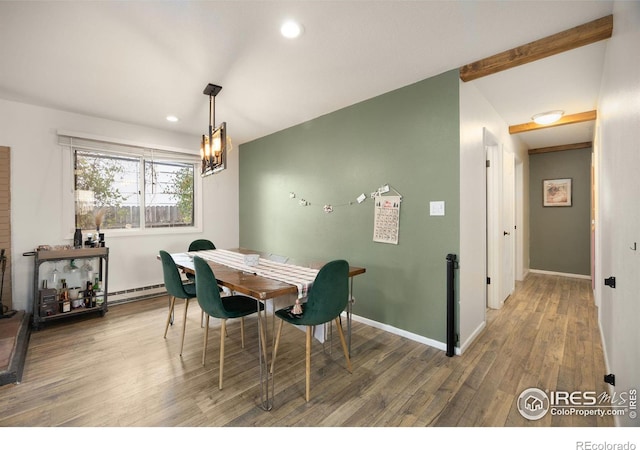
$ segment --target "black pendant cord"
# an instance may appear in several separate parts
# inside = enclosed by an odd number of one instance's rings
[[[209,96],[210,100],[209,123],[209,137],[212,138],[213,132],[215,128],[215,98],[218,93],[222,90],[221,86],[216,85],[209,83],[205,88],[203,92],[204,94]]]

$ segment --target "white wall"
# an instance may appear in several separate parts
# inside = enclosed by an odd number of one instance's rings
[[[4,100],[0,100],[0,144],[11,147],[11,200],[13,309],[31,311],[32,295],[33,257],[21,256],[25,252],[31,251],[41,244],[71,244],[62,225],[62,149],[57,143],[57,130],[61,129],[151,145],[199,150],[199,137],[147,128]],[[238,211],[238,151],[230,152],[226,172],[203,179],[203,232],[137,237],[113,237],[106,231],[105,238],[110,251],[109,292],[163,283],[161,266],[156,260],[157,250],[184,251],[191,240],[201,237],[209,238],[219,247],[237,247],[239,242]]]
[[[607,46],[598,110],[597,133],[594,149],[598,163],[597,170],[597,188],[598,206],[596,228],[596,302],[599,306],[600,324],[608,368],[616,377],[615,391],[619,393],[640,388],[640,180],[638,173],[640,167],[640,53],[637,46],[640,41],[640,2],[616,2],[614,6],[614,27],[613,34]],[[618,419],[621,425],[640,426],[640,418],[630,419],[628,415]],[[616,289],[604,286],[603,280],[611,275],[616,277]],[[637,250],[631,250],[635,242]]]
[[[500,142],[506,151],[513,152],[517,160],[522,161],[524,175],[528,173],[528,156],[526,150],[519,140],[510,136],[508,132],[508,126],[479,91],[472,82],[460,82],[460,222],[460,259],[459,279],[460,341],[463,351],[484,326],[486,305],[486,177],[485,152],[483,140],[483,129],[487,128]],[[521,263],[528,271],[528,204],[521,204],[516,210],[522,216],[515,220],[522,232],[522,247],[516,253],[521,259]],[[528,199],[528,177],[525,175],[520,188],[524,199]]]

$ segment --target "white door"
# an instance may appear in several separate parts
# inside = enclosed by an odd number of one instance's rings
[[[515,288],[515,244],[516,240],[515,213],[515,159],[512,153],[503,151],[502,158],[502,231],[501,292],[499,301],[503,302],[512,294]]]
[[[487,159],[487,175],[486,179],[487,201],[487,307],[494,309],[501,308],[506,298],[513,293],[515,286],[515,163],[514,154],[505,151],[489,131],[485,129],[484,140]]]

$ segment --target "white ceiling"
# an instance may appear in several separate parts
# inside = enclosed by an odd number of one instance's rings
[[[208,82],[224,86],[216,101],[217,122],[226,121],[235,145],[240,144],[508,49],[611,14],[613,5],[606,1],[178,1],[124,1],[18,2],[0,1],[0,97],[114,120],[193,134],[196,143],[208,124],[208,98],[201,93]],[[561,108],[569,114],[596,109],[606,41],[473,81],[509,125],[528,122],[534,113]],[[593,122],[520,134],[531,148],[591,140]],[[285,40],[278,31],[285,18],[295,18],[304,25],[304,34],[295,41]],[[181,120],[171,124],[164,119],[171,113]]]

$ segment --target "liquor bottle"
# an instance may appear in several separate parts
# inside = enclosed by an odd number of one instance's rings
[[[82,233],[80,228],[76,228],[75,230],[74,239],[74,248],[78,249],[81,248],[82,248]]]
[[[62,279],[61,282],[61,288],[59,292],[59,301],[62,305],[61,312],[68,312],[65,307],[69,306],[70,307],[69,295],[67,286],[66,281],[66,279]]]
[[[91,281],[87,281],[86,286],[84,303],[85,307],[89,308],[92,307],[92,302],[94,305],[95,299],[95,295],[93,289],[93,285]]]
[[[96,277],[94,285],[94,290],[96,297],[96,306],[100,307],[103,305],[105,298],[105,292],[103,291],[102,282],[98,279],[100,278]]]
[[[101,284],[99,280],[99,277],[95,277],[95,279],[93,287],[93,306],[95,307],[97,304],[97,297],[101,296],[102,294]]]
[[[65,298],[67,299],[63,299],[62,302],[61,312],[65,313],[71,311],[71,302],[69,298]]]

